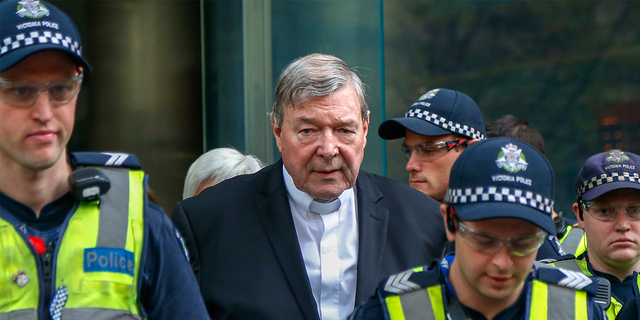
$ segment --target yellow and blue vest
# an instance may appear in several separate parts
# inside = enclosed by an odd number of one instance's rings
[[[572,259],[567,260],[556,261],[549,264],[555,267],[582,273],[588,276],[593,276],[588,266],[587,261]],[[611,302],[610,305],[606,308],[605,312],[609,319],[614,319],[622,307],[624,305],[619,301],[618,301],[612,294],[610,298]],[[636,291],[640,294],[640,277],[636,273],[634,287]]]
[[[559,239],[560,243],[561,243],[564,250],[567,254],[571,254],[577,257],[583,254],[586,250],[586,235],[583,230],[578,227],[574,225],[568,225],[564,233]]]
[[[112,167],[99,169],[111,180],[111,190],[97,200],[80,202],[61,227],[57,250],[54,254],[51,275],[54,295],[51,308],[57,308],[65,320],[143,319],[138,294],[139,273],[144,239],[145,176],[142,170]],[[43,312],[49,312],[51,306],[44,306],[42,286],[44,268],[35,251],[20,228],[20,224],[3,214],[0,219],[0,320],[10,319],[31,320],[40,319]]]
[[[408,320],[413,319],[436,320],[459,319],[454,313],[452,305],[459,305],[455,299],[446,296],[446,284],[439,279],[436,271],[420,267],[389,277],[383,287],[379,287],[379,294],[382,301],[385,318],[392,320]],[[597,290],[597,284],[586,276],[578,277],[575,272],[547,268],[538,270],[534,279],[529,279],[524,283],[528,292],[525,313],[525,320],[568,319],[589,319],[588,308],[588,296]],[[580,288],[584,290],[575,289]]]

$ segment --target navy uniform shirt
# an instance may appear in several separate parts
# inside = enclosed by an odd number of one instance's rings
[[[202,319],[209,319],[204,303],[190,266],[187,260],[175,228],[159,206],[147,201],[144,219],[146,232],[141,262],[139,300],[148,320]],[[58,230],[67,216],[76,206],[77,202],[73,196],[69,193],[43,207],[39,219],[31,208],[12,199],[0,192],[0,209],[3,215],[8,214],[25,225],[27,235],[42,238],[45,243],[56,243],[58,235]],[[47,311],[51,298],[51,284],[45,287],[45,307]],[[44,313],[44,320],[51,319],[48,311]]]
[[[383,303],[378,291],[367,301],[357,308],[351,316],[349,320],[386,320],[382,304]],[[530,276],[525,280],[525,284],[516,302],[498,313],[492,320],[522,320],[526,319],[525,310],[526,312],[526,301],[530,289],[526,282],[531,282],[534,277]],[[447,304],[452,299],[457,299],[455,292],[448,279],[448,268],[444,265],[450,265],[453,261],[453,255],[449,255],[445,257],[447,262],[439,265],[434,262],[429,269],[435,272],[440,283],[445,285],[445,301],[443,303]],[[471,320],[487,320],[486,316],[478,311],[460,304],[463,309]],[[588,306],[590,315],[595,319],[601,320],[605,317],[603,311],[591,300]],[[384,286],[386,279],[381,282],[381,286]]]

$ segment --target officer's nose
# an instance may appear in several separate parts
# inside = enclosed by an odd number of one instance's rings
[[[34,103],[31,108],[32,110],[32,115],[33,119],[37,121],[42,123],[46,123],[53,118],[53,105],[52,105],[48,95],[43,91],[38,97]]]
[[[500,270],[506,270],[510,268],[513,264],[513,262],[511,254],[509,249],[507,245],[504,245],[499,252],[498,252],[493,256],[492,263]]]

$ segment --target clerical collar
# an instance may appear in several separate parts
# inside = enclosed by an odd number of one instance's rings
[[[308,194],[298,189],[295,185],[292,178],[286,169],[283,164],[283,174],[284,178],[285,186],[290,197],[294,203],[295,203],[306,211],[308,211],[314,199]],[[336,203],[326,204],[320,204],[319,207],[324,207],[329,208],[321,213],[326,213],[333,212],[339,209],[340,206],[345,204],[353,195],[354,191],[353,187],[343,191],[337,200],[341,203],[332,208],[332,205]],[[314,206],[318,206],[318,204],[313,204]],[[323,209],[318,210],[322,211]]]

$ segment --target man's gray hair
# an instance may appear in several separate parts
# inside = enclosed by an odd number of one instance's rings
[[[183,192],[183,199],[195,196],[196,191],[204,185],[213,186],[227,179],[243,174],[250,174],[258,171],[265,166],[258,158],[252,155],[246,155],[232,148],[217,148],[209,151],[200,156],[190,167],[185,180]]]
[[[276,88],[273,108],[270,116],[276,127],[281,127],[283,122],[285,106],[290,105],[294,108],[301,105],[311,98],[327,96],[349,85],[354,88],[359,100],[363,123],[368,119],[369,111],[366,101],[365,88],[360,78],[351,70],[347,64],[340,59],[332,55],[315,53],[296,59],[282,72]]]

